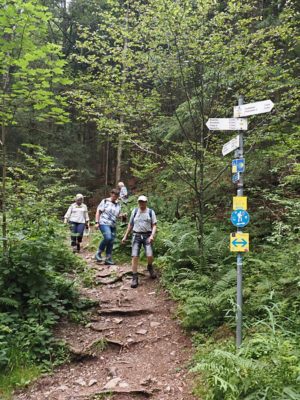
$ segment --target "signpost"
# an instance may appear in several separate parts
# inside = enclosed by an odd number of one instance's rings
[[[231,221],[233,225],[240,228],[244,227],[249,223],[250,219],[248,212],[242,209],[238,209],[234,211],[233,211],[231,215]]]
[[[242,233],[236,232],[238,233],[231,233],[230,238],[230,250],[233,252],[249,252],[249,234],[247,233]]]
[[[240,136],[238,135],[233,139],[223,145],[222,152],[223,156],[224,156],[235,150],[239,148],[240,144]]]
[[[243,210],[247,210],[247,197],[245,196],[235,196],[237,197],[233,197],[233,210],[241,209]]]
[[[211,118],[207,121],[206,126],[207,126],[209,130],[231,130],[229,131],[236,130],[247,130],[248,128],[247,120],[246,119],[238,118]]]
[[[247,197],[243,196],[244,185],[243,182],[243,174],[245,170],[244,145],[243,131],[248,129],[247,119],[241,117],[265,113],[271,111],[275,104],[270,100],[261,101],[253,103],[245,104],[241,95],[238,101],[238,106],[234,106],[234,118],[210,118],[206,124],[209,130],[233,130],[240,131],[238,135],[223,145],[222,151],[223,157],[235,150],[235,158],[232,162],[232,182],[237,185],[237,196],[233,197],[233,211],[231,215],[231,221],[233,225],[237,227],[237,232],[230,234],[230,250],[237,253],[237,310],[236,319],[237,323],[236,330],[236,344],[239,348],[242,342],[242,282],[243,253],[249,252],[249,233],[245,233],[241,230],[250,222],[250,217],[247,211]]]
[[[252,115],[255,115],[269,112],[273,109],[274,105],[274,103],[270,100],[263,100],[265,101],[254,102],[256,103],[243,104],[239,104],[239,105],[234,107],[234,116],[235,118],[244,117]]]
[[[241,173],[245,172],[245,159],[243,158],[241,159],[236,159],[232,160],[232,173]]]

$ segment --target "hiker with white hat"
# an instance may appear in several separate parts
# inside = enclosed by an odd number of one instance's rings
[[[71,245],[74,252],[79,252],[85,227],[88,228],[89,226],[89,218],[87,206],[83,202],[84,195],[78,193],[75,198],[75,203],[71,204],[66,213],[64,217],[64,222],[65,224],[69,223],[71,232]]]
[[[132,211],[129,223],[125,234],[122,240],[123,245],[125,243],[130,232],[133,231],[132,246],[132,269],[133,275],[131,285],[132,289],[138,287],[138,275],[137,271],[140,252],[142,246],[143,246],[146,254],[148,263],[147,268],[152,279],[156,279],[156,274],[153,267],[153,246],[152,246],[156,232],[157,226],[157,219],[154,210],[147,207],[148,200],[146,196],[142,195],[138,197],[138,208],[136,208]]]

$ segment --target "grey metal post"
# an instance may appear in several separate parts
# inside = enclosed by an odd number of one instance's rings
[[[243,270],[243,257],[242,253],[238,253],[237,256],[237,305],[236,324],[237,322],[236,329],[236,345],[238,349],[241,345],[242,341],[242,314],[243,298],[242,294],[243,286],[242,274]],[[240,131],[239,136],[239,144],[240,144],[239,148],[236,152],[239,158],[243,158],[243,131]],[[237,196],[243,196],[243,175],[241,172],[240,177],[237,186]],[[239,96],[238,105],[240,106],[244,104],[244,100],[243,96]],[[237,228],[238,233],[242,232],[242,228]]]

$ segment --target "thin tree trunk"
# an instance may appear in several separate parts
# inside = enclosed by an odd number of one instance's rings
[[[2,140],[1,138],[2,144],[2,231],[3,251],[3,255],[7,255],[8,248],[7,237],[7,218],[6,201],[7,203],[6,194],[6,190],[7,168],[7,161],[6,140],[6,127],[3,121],[2,126]]]
[[[121,171],[122,155],[123,145],[122,136],[120,135],[118,139],[117,155],[116,172],[116,187],[121,178]],[[123,116],[122,115],[120,118],[120,124],[122,127],[124,120]]]
[[[7,154],[6,141],[7,129],[6,124],[4,119],[2,122],[2,133],[1,137],[2,147],[2,230],[3,252],[4,256],[7,256],[8,252],[7,229],[7,193],[6,189],[7,171]],[[9,70],[3,73],[3,94],[7,93],[10,79]],[[4,111],[6,108],[6,104],[3,96],[3,102],[2,106]]]
[[[127,69],[126,64],[126,55],[128,47],[128,36],[127,34],[128,30],[129,10],[129,6],[127,2],[127,6],[125,20],[125,24],[126,34],[124,39],[123,54],[122,68],[124,73],[123,74],[122,89],[124,92],[124,85],[126,81],[126,73]],[[123,145],[122,132],[119,136],[118,141],[116,167],[116,176],[115,174],[116,185],[116,187],[121,178],[121,167],[122,159]],[[121,127],[121,131],[123,131],[124,116],[122,114],[119,121]]]
[[[109,141],[107,141],[106,147],[106,151],[105,168],[105,190],[107,190],[108,184],[109,175],[108,177],[109,171]]]

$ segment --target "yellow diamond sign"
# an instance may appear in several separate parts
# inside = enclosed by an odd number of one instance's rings
[[[247,233],[231,233],[230,238],[230,251],[233,252],[249,252],[249,234]]]
[[[241,209],[243,210],[247,210],[247,197],[245,196],[235,196],[237,197],[233,197],[233,210]]]

